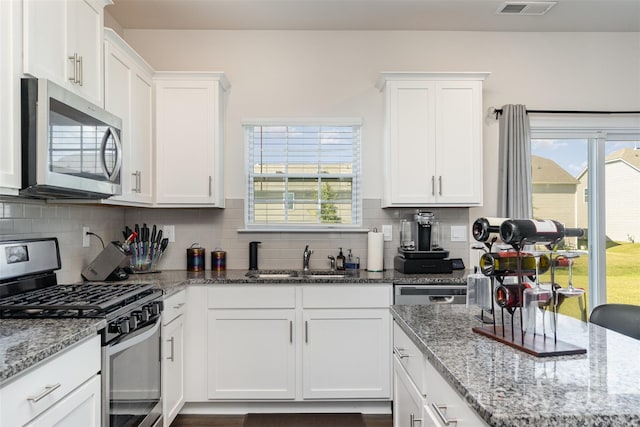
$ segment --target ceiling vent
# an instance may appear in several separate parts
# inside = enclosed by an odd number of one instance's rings
[[[507,1],[500,5],[496,13],[506,15],[543,15],[558,3],[553,1],[528,1],[530,2],[522,1]]]

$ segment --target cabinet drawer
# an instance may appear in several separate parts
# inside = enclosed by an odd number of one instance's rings
[[[169,323],[177,317],[184,314],[186,301],[186,292],[182,290],[164,299],[164,309],[162,315],[163,325],[167,325]]]
[[[20,376],[0,389],[0,400],[2,404],[2,411],[0,415],[0,425],[6,426],[15,425],[23,425],[49,408],[100,371],[100,339],[98,335],[52,357],[37,367]],[[42,395],[45,395],[36,402],[35,400]],[[47,390],[54,389],[47,394]]]
[[[436,427],[449,425],[445,421],[449,420],[452,424],[455,419],[458,427],[471,426],[488,426],[475,412],[471,407],[467,405],[463,397],[459,394],[454,389],[429,362],[425,363],[426,375],[426,380],[429,385],[425,407],[425,412],[429,418],[433,420]]]
[[[315,286],[307,286],[303,287],[302,303],[304,308],[388,308],[391,304],[391,285],[384,285],[380,286],[372,285],[360,285],[356,286],[342,285],[319,285]]]
[[[427,395],[427,389],[426,368],[427,362],[423,354],[400,327],[394,322],[394,339],[393,351],[397,358],[405,369],[423,396]]]
[[[208,298],[208,308],[243,308],[247,309],[254,308],[295,308],[296,304],[295,291],[295,287],[289,286],[230,286],[226,287],[217,287],[214,289],[209,289]]]

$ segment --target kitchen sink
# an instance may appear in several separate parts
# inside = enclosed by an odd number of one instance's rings
[[[345,277],[346,273],[336,271],[324,270],[312,270],[308,271],[296,270],[259,270],[257,271],[250,271],[246,273],[247,277],[259,279],[341,279]]]

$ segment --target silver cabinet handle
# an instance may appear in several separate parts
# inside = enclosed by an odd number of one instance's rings
[[[57,383],[53,385],[46,385],[44,390],[39,394],[34,396],[30,396],[26,399],[32,402],[36,403],[57,389],[61,386],[61,383]]]
[[[73,68],[73,76],[72,76],[67,79],[73,83],[78,83],[78,56],[75,52],[73,56],[68,56],[68,59],[72,62]]]
[[[445,426],[447,426],[451,424],[452,423],[456,425],[457,425],[457,420],[455,419],[448,419],[444,413],[441,411],[446,411],[447,407],[446,405],[438,404],[434,402],[431,403],[432,407],[437,415]]]
[[[293,321],[290,320],[289,324],[289,328],[290,342],[291,344],[293,341]]]
[[[168,340],[167,340],[170,344],[170,355],[167,359],[173,362],[174,360],[174,338],[173,336]]]
[[[439,176],[439,194],[441,197],[442,193],[442,176]]]
[[[141,171],[136,171],[136,191],[137,193],[141,193]]]
[[[410,355],[405,353],[404,354],[405,349],[394,346],[393,348],[393,352],[401,359],[410,357]]]
[[[412,412],[410,415],[410,427],[414,427],[416,422],[420,422],[421,425],[422,423],[422,419],[420,418],[415,418],[415,416]]]
[[[436,195],[435,194],[435,176],[432,176],[432,196]]]
[[[209,196],[212,196],[212,176],[210,176],[208,177],[209,183],[208,181],[209,191]]]
[[[179,304],[174,306],[173,308],[176,309],[180,309],[183,305],[184,307],[185,303],[179,303]]]
[[[305,343],[308,343],[308,321],[305,321]]]
[[[82,56],[78,56],[78,77],[78,84],[81,86],[83,86],[83,58]]]
[[[133,184],[131,190],[133,193],[138,192],[138,173],[137,171],[132,173],[131,174],[133,178]]]

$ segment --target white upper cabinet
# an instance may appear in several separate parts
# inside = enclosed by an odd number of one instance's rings
[[[113,3],[109,0],[23,0],[23,72],[39,78],[45,78],[71,90],[88,100],[100,106],[104,106],[103,89],[103,10],[106,5]]]
[[[153,199],[152,183],[153,179],[152,118],[152,87],[153,69],[123,40],[112,29],[105,29],[105,78],[105,108],[122,119],[121,139],[124,153],[122,172],[122,195],[107,199],[107,203],[126,205],[147,205],[152,203]]]
[[[385,95],[385,129],[384,133],[385,183],[382,206],[478,206],[482,204],[482,82],[489,73],[426,73],[382,73],[377,86]]]
[[[21,184],[20,151],[20,86],[21,64],[21,37],[20,3],[13,1],[0,1],[0,59],[0,109],[0,195],[17,195]]]
[[[156,153],[155,205],[162,207],[224,207],[224,192],[223,173],[224,113],[225,93],[229,87],[229,83],[224,74],[214,72],[194,73],[158,72],[154,78],[155,100],[155,143]]]

